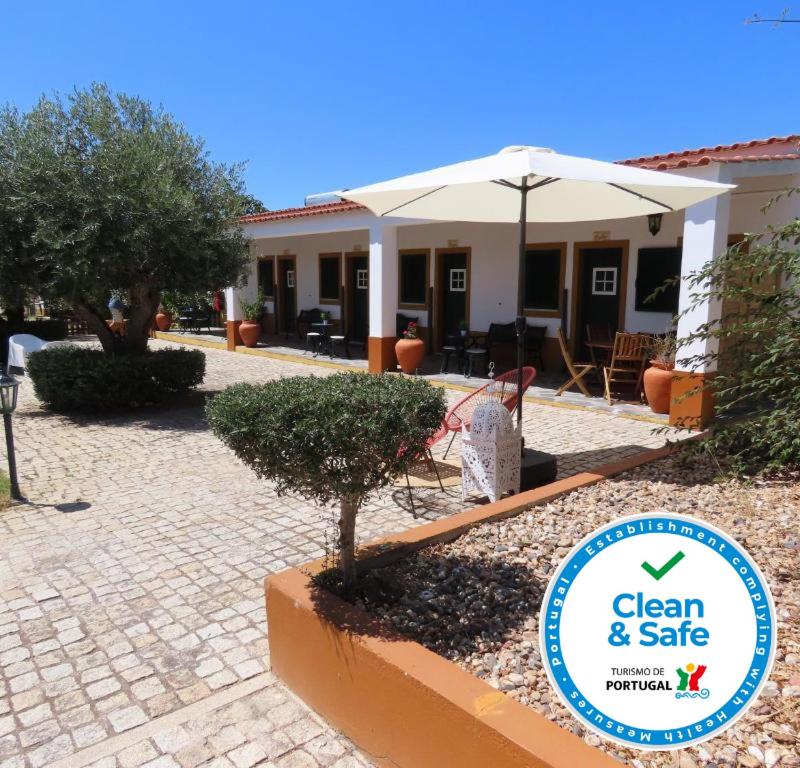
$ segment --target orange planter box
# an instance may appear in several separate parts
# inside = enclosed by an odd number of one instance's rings
[[[328,592],[314,587],[309,576],[323,569],[323,560],[314,561],[299,569],[291,569],[265,579],[272,671],[312,707],[382,766],[404,768],[620,768],[614,759],[450,662],[409,639],[397,636],[382,622]],[[359,551],[359,570],[381,566],[431,544],[454,539],[476,525],[513,516],[534,504],[543,504],[555,498],[669,454],[674,446],[643,452],[625,460],[398,534],[377,540]]]

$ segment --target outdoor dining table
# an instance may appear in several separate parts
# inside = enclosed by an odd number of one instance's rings
[[[612,355],[614,344],[614,339],[606,339],[608,340],[585,341],[586,346],[589,348],[590,356],[592,363],[597,366],[593,374],[594,378],[600,383],[602,379],[602,368],[609,363]]]
[[[467,335],[457,334],[447,334],[445,338],[445,343],[441,348],[442,360],[441,373],[448,372],[451,356],[455,355],[459,372],[463,374],[465,369],[465,350],[471,341]]]

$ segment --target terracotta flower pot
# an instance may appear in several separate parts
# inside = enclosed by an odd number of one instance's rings
[[[173,319],[171,313],[165,311],[163,312],[158,312],[155,317],[156,325],[159,331],[167,331],[170,329]]]
[[[395,350],[398,361],[402,371],[407,374],[413,374],[420,366],[423,360],[425,352],[425,346],[422,339],[410,339],[404,338],[398,340],[395,346]]]
[[[643,381],[644,389],[647,400],[653,412],[663,414],[670,413],[671,388],[673,376],[673,371],[664,367],[664,364],[658,361],[650,360],[650,366],[645,370]]]
[[[256,347],[262,333],[262,328],[260,322],[249,320],[243,320],[239,327],[239,333],[246,347]]]

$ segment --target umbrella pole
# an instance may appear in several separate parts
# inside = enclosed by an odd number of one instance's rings
[[[524,315],[524,301],[526,270],[526,236],[528,177],[523,177],[520,189],[521,194],[519,244],[518,282],[517,313],[515,328],[517,336],[517,395],[516,412],[517,424],[521,425],[522,415],[523,383],[523,369],[525,358],[525,336],[527,324]]]

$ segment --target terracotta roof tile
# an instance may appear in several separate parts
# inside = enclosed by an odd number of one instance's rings
[[[270,221],[284,220],[321,215],[331,214],[365,209],[363,205],[350,201],[342,200],[342,201],[262,212],[245,216],[239,220],[243,223],[256,223]]]
[[[617,161],[619,164],[657,170],[666,170],[707,165],[712,162],[729,163],[764,161],[783,159],[800,160],[800,133],[783,137],[773,137],[710,147],[685,150]],[[335,202],[276,210],[245,216],[239,220],[243,223],[255,223],[276,221],[361,210],[366,207],[352,201],[343,200]]]
[[[712,162],[730,163],[737,162],[766,161],[780,159],[798,159],[800,155],[800,135],[795,134],[788,136],[754,140],[725,145],[685,150],[617,161],[621,164],[655,170],[666,170],[706,165]]]

